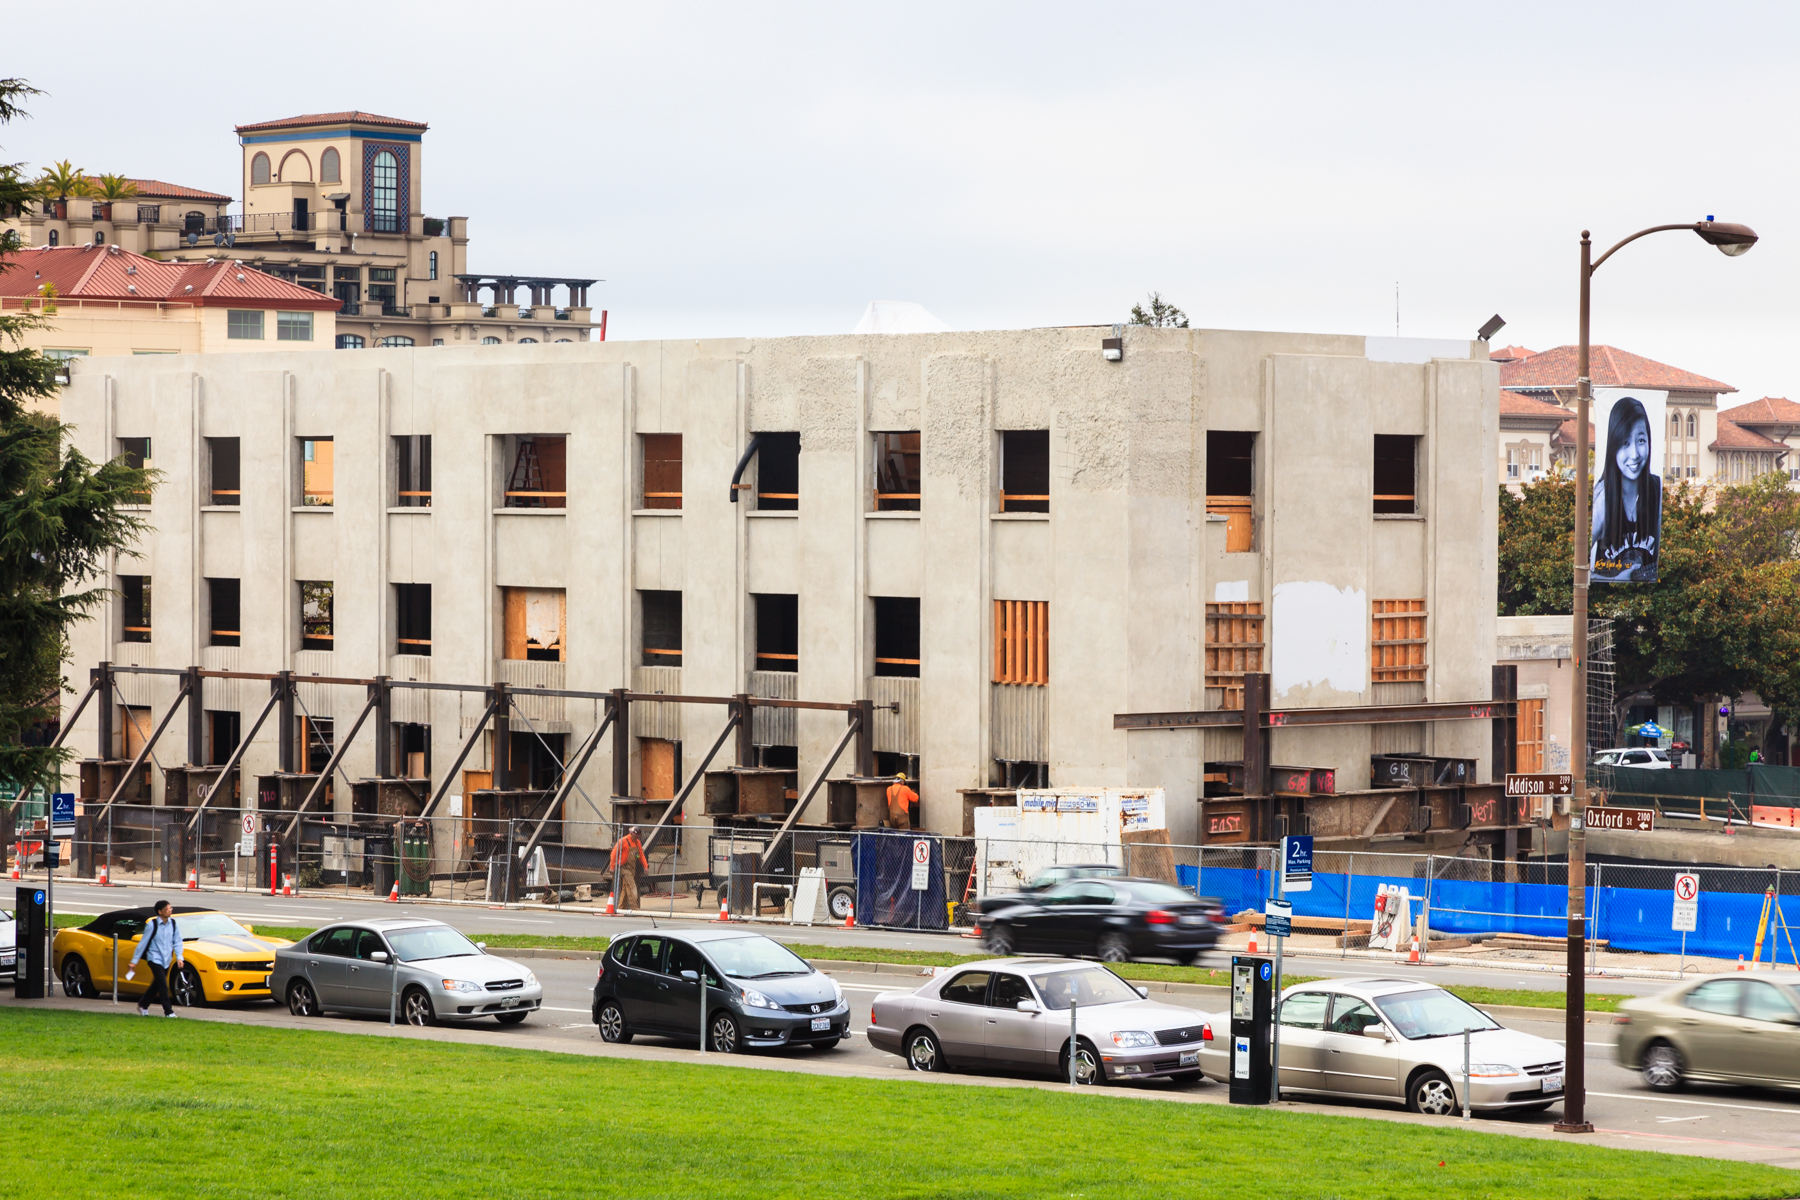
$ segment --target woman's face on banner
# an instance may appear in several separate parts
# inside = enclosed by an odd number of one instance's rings
[[[1629,435],[1615,455],[1616,465],[1624,478],[1634,480],[1639,478],[1650,458],[1650,440],[1646,421],[1635,421]]]

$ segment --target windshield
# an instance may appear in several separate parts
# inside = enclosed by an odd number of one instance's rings
[[[409,962],[452,957],[479,955],[483,952],[459,931],[442,925],[391,931],[387,933],[387,939],[398,959]]]
[[[810,974],[813,970],[805,961],[774,940],[759,935],[750,937],[725,939],[703,943],[702,948],[725,975],[743,979],[752,979],[788,975]]]
[[[1133,896],[1143,903],[1164,905],[1179,904],[1191,904],[1197,901],[1194,893],[1170,884],[1152,882],[1150,883],[1131,883],[1128,887]]]
[[[236,921],[222,913],[196,913],[192,914],[176,914],[175,920],[184,942],[211,937],[249,937],[254,935]]]
[[[1067,1011],[1072,999],[1082,1007],[1139,1000],[1141,996],[1109,970],[1099,967],[1082,967],[1033,976],[1034,980],[1047,1006],[1052,1010]]]
[[[1454,995],[1437,988],[1397,994],[1377,998],[1374,1003],[1402,1036],[1410,1040],[1458,1035],[1467,1030],[1477,1031],[1502,1028],[1499,1024],[1484,1013]]]

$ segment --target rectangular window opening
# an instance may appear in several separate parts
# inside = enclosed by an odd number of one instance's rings
[[[1418,438],[1410,436],[1374,435],[1374,513],[1379,514],[1402,515],[1416,513],[1416,454]]]
[[[642,507],[646,509],[677,510],[682,508],[683,473],[682,464],[682,434],[641,434],[640,439],[642,459]]]
[[[330,650],[334,649],[333,618],[333,583],[329,581],[300,581],[301,611],[301,649],[306,650]]]
[[[873,434],[874,493],[875,511],[919,511],[922,492],[921,459],[921,434],[913,432],[877,432]]]
[[[799,506],[799,459],[801,447],[801,434],[788,432],[764,432],[757,435],[760,439],[756,467],[756,509],[760,511],[796,511]]]
[[[798,671],[798,596],[794,594],[753,594],[756,628],[756,670],[794,672]]]
[[[334,502],[334,443],[332,438],[300,439],[302,463],[302,506],[332,506]]]
[[[223,765],[238,746],[241,736],[241,713],[229,710],[206,710],[207,759],[209,765]]]
[[[1205,634],[1205,687],[1209,706],[1220,709],[1241,710],[1244,705],[1244,676],[1248,673],[1261,673],[1264,669],[1264,619],[1261,602],[1212,602],[1206,605]]]
[[[564,589],[548,589],[508,587],[503,589],[503,657],[510,660],[565,662],[566,632],[566,593]]]
[[[1001,480],[1000,511],[1004,513],[1049,513],[1050,447],[1048,430],[1014,430],[1001,432]]]
[[[994,657],[993,682],[1000,684],[1048,685],[1048,657],[1047,602],[994,600]]]
[[[432,486],[431,435],[399,435],[392,438],[395,457],[396,507],[427,507],[431,506]]]
[[[234,647],[241,645],[241,617],[240,596],[241,580],[234,578],[210,578],[206,580],[209,616],[208,629],[208,645]]]
[[[540,434],[515,436],[508,439],[511,444],[510,468],[504,496],[504,508],[566,508],[566,436]]]
[[[119,580],[121,623],[121,641],[147,643],[151,641],[152,605],[152,590],[151,577],[147,575],[120,575]]]
[[[874,597],[874,673],[878,676],[909,677],[918,678],[920,673],[920,602],[917,598]]]
[[[228,325],[227,329],[228,339],[241,340],[262,340],[264,336],[264,312],[260,310],[227,310]]]
[[[1208,430],[1207,438],[1206,487],[1206,512],[1226,516],[1226,552],[1231,553],[1250,552],[1253,548],[1254,446],[1255,432]]]
[[[682,666],[682,593],[678,591],[640,590],[642,664],[649,666]]]
[[[301,753],[300,774],[320,774],[329,763],[334,750],[334,718],[301,716],[299,746]]]
[[[431,584],[395,584],[396,640],[396,653],[429,656],[431,652]]]
[[[1519,701],[1516,720],[1517,773],[1541,773],[1544,769],[1544,721],[1545,699],[1524,699]]]
[[[1377,600],[1372,601],[1371,680],[1376,683],[1418,682],[1426,679],[1426,630],[1427,614],[1424,600]]]
[[[407,723],[394,723],[396,764],[403,773],[404,778],[416,780],[429,778],[431,765],[430,725]]]
[[[297,312],[282,311],[277,313],[277,340],[290,341],[313,341],[313,313],[309,311]],[[320,283],[318,291],[324,286]]]
[[[239,506],[241,502],[241,463],[240,438],[224,438],[206,438],[209,462],[209,503],[214,506]]]

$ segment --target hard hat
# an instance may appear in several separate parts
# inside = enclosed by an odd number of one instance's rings
[[[896,779],[903,782],[907,781],[908,777],[906,773],[903,771],[896,774]]]

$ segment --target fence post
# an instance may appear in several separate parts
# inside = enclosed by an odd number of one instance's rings
[[[1354,876],[1354,852],[1349,852],[1346,866],[1344,892],[1344,922],[1340,939],[1340,959],[1347,959],[1347,946],[1349,934],[1349,925],[1351,906],[1351,893]]]

